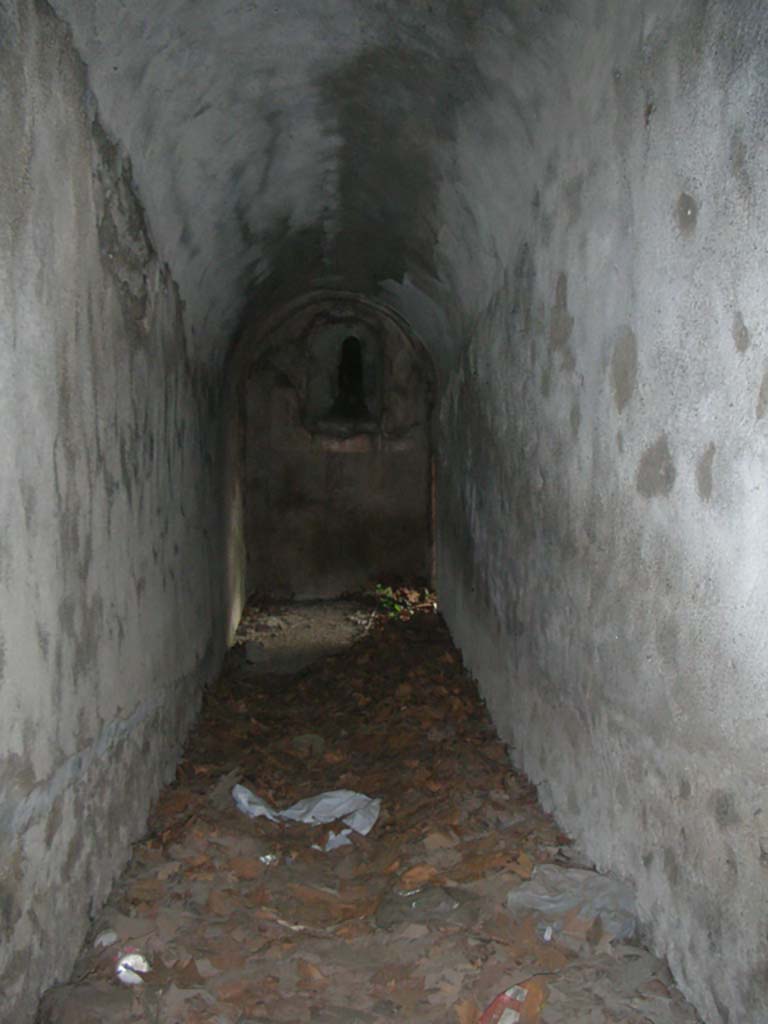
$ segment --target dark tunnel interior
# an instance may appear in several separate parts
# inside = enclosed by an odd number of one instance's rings
[[[515,765],[533,784],[543,807],[597,867],[633,883],[644,937],[707,1024],[768,1021],[766,676],[768,600],[768,372],[765,269],[768,12],[758,0],[633,0],[301,0],[276,6],[259,0],[1,0],[0,5],[0,475],[0,1020],[32,1022],[42,991],[68,976],[93,917],[109,895],[163,785],[172,780],[207,688],[218,678],[249,597],[327,600],[389,578],[422,579],[436,588],[441,615]]]

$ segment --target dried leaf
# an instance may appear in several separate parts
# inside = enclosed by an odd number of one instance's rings
[[[242,952],[229,950],[214,954],[209,957],[210,961],[214,968],[223,973],[241,970],[244,966],[246,961],[246,957]]]
[[[258,878],[263,875],[266,869],[264,864],[258,858],[241,856],[237,856],[230,859],[228,863],[228,869],[240,879],[251,880]]]
[[[156,878],[162,880],[166,880],[177,874],[181,869],[181,864],[175,861],[171,861],[158,865],[156,872]]]
[[[215,967],[209,959],[205,958],[196,958],[195,963],[202,979],[207,979],[215,977],[221,973],[219,969]]]
[[[169,988],[163,993],[162,1000],[163,1018],[169,1021],[188,1020],[189,1003],[199,996],[199,990],[186,990],[176,984],[171,984]]]
[[[187,810],[190,805],[195,799],[195,795],[189,790],[185,788],[179,788],[174,790],[170,789],[163,793],[158,802],[154,812],[158,816],[165,818],[171,817]]]
[[[189,989],[205,985],[205,980],[200,973],[194,959],[191,958],[186,961],[180,961],[175,964],[173,968],[174,981],[179,988]]]
[[[396,986],[392,992],[390,998],[404,1010],[408,1016],[406,1019],[410,1019],[417,1006],[424,1001],[424,978],[412,978],[403,984]]]
[[[207,902],[207,909],[213,915],[223,917],[227,917],[237,909],[240,904],[240,901],[236,893],[231,890],[221,890],[213,889],[210,893]]]
[[[477,1024],[480,1012],[480,1010],[474,999],[464,999],[454,1005],[454,1010],[457,1020],[457,1024]]]
[[[525,989],[527,993],[520,1016],[520,1024],[536,1024],[539,1020],[541,1011],[547,999],[548,991],[546,984],[539,978],[535,977],[522,983],[521,987]]]
[[[400,877],[401,887],[405,889],[415,888],[422,885],[435,880],[440,876],[437,870],[433,865],[425,863],[415,865],[404,872]]]
[[[518,874],[522,879],[527,880],[532,876],[535,864],[532,858],[523,851],[518,855],[517,864],[510,865],[511,870]]]
[[[337,894],[327,890],[301,884],[292,884],[288,888],[297,901],[302,923],[309,923],[316,926],[324,926],[368,915],[374,911],[377,901],[375,897],[367,897],[363,900],[352,901],[343,899]]]
[[[218,997],[222,1002],[240,1003],[249,992],[249,988],[248,984],[244,979],[238,978],[223,980],[215,986],[215,990]]]
[[[128,897],[131,902],[135,903],[146,902],[150,903],[160,899],[165,892],[167,883],[162,879],[155,878],[142,880],[133,883],[128,890]]]
[[[429,833],[425,838],[424,841],[425,848],[431,852],[437,850],[452,848],[456,845],[456,840],[444,832],[437,831]]]
[[[518,867],[514,862],[510,862],[509,855],[506,851],[496,851],[498,852],[467,857],[448,872],[453,880],[462,882],[473,881],[492,873],[505,869],[510,869],[515,871]]]
[[[317,966],[309,961],[303,959],[299,959],[296,964],[298,976],[298,983],[300,988],[314,990],[312,989],[322,988],[328,985],[328,979]]]

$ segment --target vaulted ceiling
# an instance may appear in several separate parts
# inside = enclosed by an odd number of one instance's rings
[[[131,0],[55,0],[55,8],[71,24],[103,125],[126,149],[157,247],[170,264],[185,303],[187,323],[197,355],[216,360],[249,310],[257,315],[313,287],[343,288],[387,301],[429,340],[451,343],[450,296],[468,280],[479,305],[489,296],[505,259],[496,236],[512,239],[516,205],[522,201],[539,94],[556,74],[557,62],[551,39],[555,2],[498,3],[494,0],[298,0],[280,4],[263,0]]]

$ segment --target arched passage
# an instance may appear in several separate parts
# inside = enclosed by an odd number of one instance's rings
[[[235,359],[244,419],[243,508],[247,592],[277,596],[326,597],[354,590],[384,578],[428,578],[432,562],[432,416],[436,379],[429,354],[390,310],[349,295],[316,295],[292,305],[274,327],[245,330]]]
[[[603,0],[306,1],[196,0],[8,0],[0,6],[1,433],[0,546],[0,920],[11,938],[0,945],[1,985],[15,1021],[31,1017],[39,991],[72,961],[72,935],[82,936],[144,823],[155,792],[172,773],[206,681],[218,670],[245,592],[238,376],[229,357],[237,324],[275,325],[275,309],[318,288],[344,290],[394,309],[428,347],[436,369],[437,545],[441,607],[504,736],[546,802],[598,863],[635,881],[645,928],[709,1023],[768,1018],[764,809],[768,568],[765,540],[768,397],[765,316],[766,7],[755,1],[689,0],[607,3]]]

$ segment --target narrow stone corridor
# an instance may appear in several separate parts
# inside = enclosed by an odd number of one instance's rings
[[[581,877],[579,853],[538,805],[533,787],[516,772],[429,596],[410,589],[397,614],[395,597],[378,609],[355,602],[248,610],[225,670],[205,694],[203,710],[173,784],[164,790],[151,816],[149,834],[134,847],[132,860],[94,924],[69,985],[52,989],[44,1000],[39,1024],[256,1024],[382,1024],[393,1021],[475,1024],[500,991],[526,983],[532,1002],[521,1019],[529,1024],[695,1024],[698,1018],[678,993],[664,964],[613,924],[611,905],[545,916],[506,906],[507,895],[522,888],[544,865],[574,879]],[[351,845],[324,852],[330,828],[247,818],[234,804],[231,789],[242,782],[276,808],[327,790],[354,790],[381,799],[380,817],[368,836],[353,835]],[[323,635],[337,652],[291,673],[286,654],[318,648]],[[121,956],[145,956],[149,971],[126,972],[133,984],[121,984],[116,972]],[[257,667],[251,651],[262,637],[263,654]]]
[[[686,1015],[663,971],[632,943],[557,932],[542,944],[524,922],[496,921],[549,874],[521,876],[575,858],[632,885],[640,934],[706,1024],[768,1024],[768,133],[768,3],[746,0],[0,0],[0,1024],[33,1024],[40,1005],[83,1024],[76,998],[107,998],[108,1014],[303,1020],[351,1003],[364,1015],[474,1020],[502,985],[568,959],[547,981],[543,1018],[666,1022]],[[235,779],[282,814],[326,787],[350,786],[383,803],[375,827],[350,847],[320,854],[308,828],[243,817],[226,788]],[[379,624],[349,648],[367,620],[305,630],[309,604],[366,592],[379,581],[428,579],[442,619]],[[146,949],[152,971],[134,990],[115,981],[112,944],[93,960],[95,928]],[[381,915],[409,882],[437,916],[385,928]],[[573,845],[564,846],[513,767]],[[231,649],[248,605],[246,654]],[[78,988],[62,990],[86,941]]]

